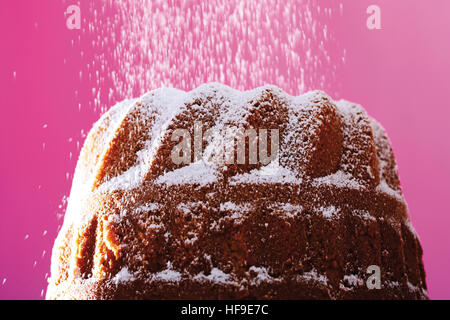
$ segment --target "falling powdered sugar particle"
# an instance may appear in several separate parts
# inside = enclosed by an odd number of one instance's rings
[[[138,1],[130,0],[120,1],[104,0],[90,4],[90,18],[82,30],[96,54],[87,60],[86,68],[80,71],[80,81],[92,78],[92,92],[94,109],[100,107],[103,112],[116,101],[139,96],[148,91],[161,87],[172,87],[189,91],[207,82],[221,82],[239,90],[246,90],[268,84],[273,84],[296,96],[308,90],[320,88],[327,91],[327,85],[335,78],[337,69],[342,63],[344,54],[327,24],[335,11],[339,14],[339,3],[333,4],[334,8],[324,8],[318,0],[252,1],[239,0],[183,1]]]

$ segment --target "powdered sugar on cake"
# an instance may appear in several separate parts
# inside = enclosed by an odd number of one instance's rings
[[[217,182],[218,178],[218,173],[213,167],[205,165],[204,161],[198,161],[182,168],[167,173],[156,180],[156,184],[165,184],[169,186],[174,185],[193,184],[204,185],[211,184]]]
[[[142,282],[166,291],[165,286],[200,283],[203,288],[238,288],[238,292],[261,290],[266,286],[285,286],[292,281],[306,288],[315,288],[330,298],[352,293],[360,286],[360,274],[352,274],[361,267],[354,263],[367,263],[365,253],[360,249],[341,254],[353,243],[370,248],[381,247],[379,255],[392,249],[379,239],[387,232],[401,244],[401,251],[411,245],[413,254],[419,254],[417,238],[408,218],[388,138],[381,126],[369,118],[361,107],[345,101],[335,102],[322,91],[314,91],[294,98],[273,85],[243,92],[212,82],[189,92],[171,89],[159,89],[114,107],[97,122],[88,137],[78,163],[65,221],[56,243],[53,255],[57,262],[52,265],[51,290],[71,291],[68,283],[89,287],[103,279],[115,287],[134,286]],[[170,160],[172,144],[171,134],[178,128],[191,129],[197,119],[203,121],[206,127],[221,133],[230,128],[280,129],[280,143],[277,156],[266,164],[229,164],[211,161],[204,157],[191,162],[175,164]],[[393,292],[422,295],[422,279],[405,276],[412,283],[407,288],[399,278]],[[205,153],[218,151],[213,139],[205,143]],[[387,260],[391,269],[401,267],[403,262]],[[154,291],[150,290],[144,294],[150,297]],[[420,271],[421,266],[418,262],[414,269]]]

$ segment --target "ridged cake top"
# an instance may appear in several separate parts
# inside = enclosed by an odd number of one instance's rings
[[[137,99],[121,102],[104,114],[91,131],[81,153],[73,185],[75,192],[79,184],[85,190],[96,190],[107,191],[136,188],[145,180],[168,184],[203,184],[214,183],[225,179],[229,183],[249,182],[290,183],[301,183],[303,178],[318,184],[323,183],[352,188],[378,187],[396,197],[401,197],[395,163],[386,134],[380,125],[368,116],[360,106],[344,101],[335,102],[322,91],[314,91],[294,97],[273,86],[265,86],[250,91],[240,92],[222,84],[212,83],[203,85],[190,92],[164,88],[152,91]],[[277,159],[266,166],[260,163],[252,164],[246,159],[245,165],[211,162],[195,159],[193,153],[191,163],[174,164],[170,154],[179,141],[172,141],[174,130],[185,129],[194,135],[195,122],[201,122],[203,131],[211,128],[225,136],[230,128],[252,129],[279,129],[279,153]],[[213,147],[204,143],[203,150],[206,154]]]

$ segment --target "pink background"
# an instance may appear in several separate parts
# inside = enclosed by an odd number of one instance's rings
[[[80,79],[79,72],[86,69],[86,62],[100,52],[88,45],[92,37],[66,28],[64,12],[71,1],[2,0],[0,5],[0,102],[2,121],[0,128],[0,292],[1,299],[41,299],[45,293],[46,275],[49,271],[51,249],[64,211],[64,196],[68,195],[78,154],[77,141],[83,141],[81,130],[87,131],[101,113],[93,104],[92,88],[97,85],[94,80]],[[337,69],[335,79],[321,87],[336,98],[344,98],[362,104],[370,114],[382,123],[390,136],[397,159],[402,184],[412,220],[422,242],[429,294],[432,299],[450,299],[450,293],[450,238],[449,191],[447,184],[450,180],[450,145],[448,121],[450,114],[448,95],[450,88],[450,0],[347,0],[342,2],[344,7],[343,13],[326,20],[336,39],[336,50],[346,49],[345,63]],[[380,5],[382,14],[382,30],[369,31],[366,26],[366,8],[371,4]],[[83,18],[89,21],[92,17],[87,5],[100,6],[101,1],[80,1]],[[335,8],[337,1],[319,1],[323,7],[330,5]],[[107,92],[112,83],[106,80],[100,84]],[[190,85],[185,85],[172,81],[174,86],[190,89]],[[296,88],[283,88],[295,94]],[[276,79],[265,79],[275,84],[279,84]],[[80,36],[74,47],[70,42]],[[246,89],[250,83],[239,83]]]

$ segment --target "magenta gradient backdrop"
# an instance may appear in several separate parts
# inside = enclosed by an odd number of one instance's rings
[[[0,132],[0,299],[41,299],[45,293],[46,275],[49,271],[51,249],[59,226],[64,208],[57,208],[69,191],[78,153],[77,140],[83,141],[80,130],[88,131],[100,112],[92,107],[92,81],[80,81],[79,71],[86,69],[86,59],[97,53],[88,44],[89,39],[81,39],[81,44],[72,46],[71,41],[79,36],[81,32],[68,30],[65,25],[64,11],[72,1],[1,0],[0,5],[0,102],[2,120]],[[336,93],[335,98],[344,98],[362,104],[370,114],[382,123],[390,136],[396,156],[401,180],[413,224],[419,234],[424,250],[424,259],[430,297],[436,299],[450,299],[450,217],[449,213],[450,149],[449,122],[450,60],[450,0],[345,0],[343,15],[332,20],[329,26],[347,55],[345,64],[339,68],[334,83],[328,83],[326,89]],[[380,5],[382,13],[382,30],[371,31],[366,28],[366,8],[371,4]],[[87,5],[97,0],[81,1],[81,9],[85,19],[89,19]],[[336,4],[336,0],[319,1],[322,6]],[[85,58],[80,58],[80,50],[85,50]],[[106,92],[110,83],[104,82]],[[78,111],[78,102],[83,105]]]

